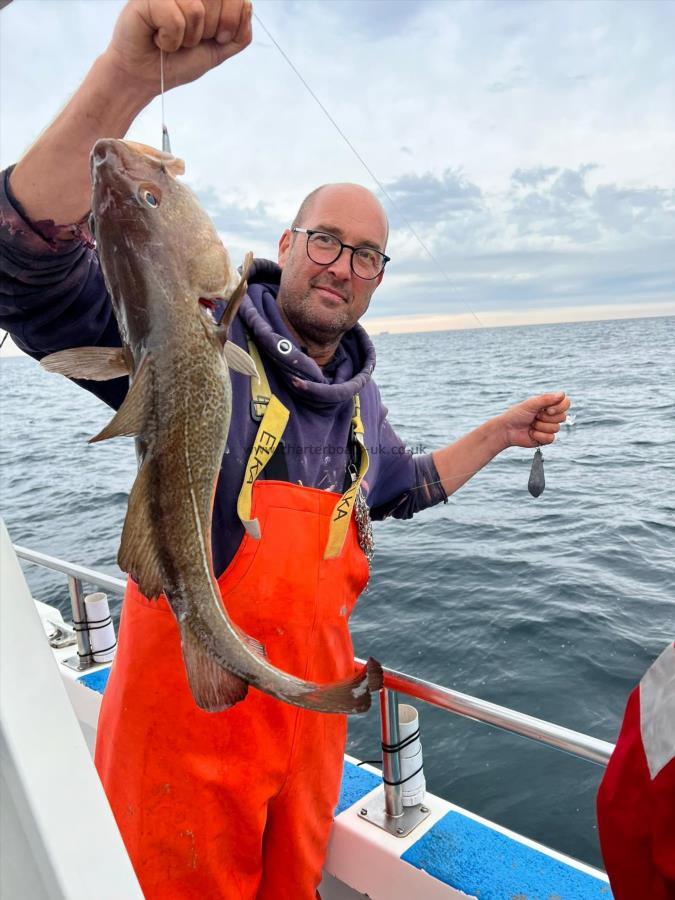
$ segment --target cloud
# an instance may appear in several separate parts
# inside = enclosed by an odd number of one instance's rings
[[[675,191],[657,188],[631,188],[617,183],[597,183],[600,170],[595,163],[585,163],[574,169],[541,165],[514,170],[505,191],[489,191],[469,181],[463,174],[449,170],[440,175],[403,176],[386,186],[434,257],[432,261],[411,232],[399,222],[393,231],[390,275],[394,274],[399,253],[408,276],[400,284],[394,280],[380,305],[379,314],[392,315],[411,287],[411,276],[415,276],[429,312],[509,308],[564,305],[675,300],[675,266],[671,247],[675,234]]]
[[[589,176],[598,174],[598,165],[586,164],[575,170],[569,169],[539,167],[528,171],[517,170],[513,173],[506,214],[508,222],[514,225],[521,236],[589,244],[600,242],[608,244],[618,235],[640,242],[657,238],[675,238],[675,190],[656,188],[632,188],[614,183],[593,185],[589,184]]]
[[[333,26],[339,26],[341,30],[347,30],[353,39],[366,39],[369,43],[382,41],[393,35],[397,35],[414,28],[426,9],[434,5],[438,0],[417,0],[413,3],[387,0],[343,0],[330,4],[324,2],[310,6],[306,0],[286,0],[278,5],[285,8],[284,13],[291,17],[312,15],[318,12],[324,28],[328,18]]]
[[[474,212],[482,209],[482,193],[479,187],[471,182],[459,171],[448,169],[439,178],[428,172],[422,175],[406,174],[384,185],[387,193],[395,203],[397,212],[406,218],[412,224],[431,224],[458,217],[462,217],[468,212]]]
[[[594,209],[598,217],[607,228],[626,234],[637,231],[656,237],[675,238],[675,190],[666,190],[658,188],[627,188],[610,184],[599,186],[593,196]]]
[[[521,87],[525,87],[529,82],[527,69],[521,65],[516,65],[509,71],[505,75],[503,80],[494,81],[486,85],[486,90],[493,93],[501,93],[514,90]]]
[[[558,171],[557,167],[551,167],[540,166],[527,169],[517,169],[512,173],[511,180],[524,186],[529,186],[534,187],[543,181],[547,180]]]
[[[214,186],[197,189],[197,196],[214,223],[218,230],[235,233],[241,241],[264,241],[269,240],[270,235],[283,230],[285,223],[261,201],[253,205],[239,204],[231,201],[223,201]]]
[[[675,178],[672,162],[674,58],[670,46],[675,20],[675,3],[545,3],[487,0],[477,3],[402,2],[381,0],[256,0],[256,12],[399,208],[390,207],[392,260],[375,302],[390,312],[452,312],[474,308],[574,305],[578,302],[660,302],[674,296]],[[166,95],[166,113],[174,150],[186,160],[186,177],[212,215],[235,260],[247,249],[275,258],[277,238],[306,193],[323,182],[356,181],[375,188],[373,181],[263,30],[256,24],[252,47],[201,79]],[[3,10],[0,34],[0,154],[4,164],[14,162],[70,97],[92,61],[105,47],[121,3],[117,0],[18,0]],[[146,143],[158,142],[160,111],[157,100],[135,122],[129,136]],[[438,262],[432,262],[401,219],[410,223]],[[28,62],[25,46],[35,51]],[[36,18],[45,26],[35,33]]]

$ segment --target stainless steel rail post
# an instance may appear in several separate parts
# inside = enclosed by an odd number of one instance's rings
[[[81,579],[68,574],[68,584],[71,603],[71,610],[77,641],[78,655],[65,660],[64,664],[76,670],[84,670],[92,667],[94,663],[89,636],[86,626],[86,613]]]
[[[361,818],[374,824],[396,837],[403,838],[410,834],[416,826],[426,819],[430,814],[430,809],[422,804],[404,807],[402,797],[400,750],[388,751],[382,750],[382,761],[383,790],[379,790],[360,810],[359,814]],[[397,747],[400,742],[399,715],[399,694],[395,691],[384,687],[380,693],[381,739],[383,747]]]
[[[399,818],[403,815],[402,792],[401,783],[387,784],[387,782],[400,782],[401,776],[400,751],[391,752],[383,751],[382,762],[386,814],[391,817]],[[384,746],[396,746],[400,743],[398,708],[399,697],[397,692],[385,688],[381,690],[380,701],[381,729],[381,741]]]

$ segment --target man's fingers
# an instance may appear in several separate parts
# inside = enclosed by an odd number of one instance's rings
[[[528,402],[541,408],[558,405],[561,405],[565,400],[565,393],[561,391],[556,392],[550,392],[530,398]]]
[[[570,399],[562,392],[545,394],[530,398],[527,402],[529,406],[533,411],[537,411],[537,415],[544,421],[555,422],[560,422],[564,421],[567,412],[571,404]]]
[[[250,44],[252,37],[252,26],[253,8],[251,0],[243,0],[238,26],[232,41],[242,49]]]
[[[560,425],[556,423],[551,423],[543,421],[539,418],[537,418],[531,427],[531,431],[549,435],[557,433],[560,431]]]
[[[215,39],[220,29],[221,16],[223,3],[219,0],[204,0],[204,21],[203,40],[211,40]]]
[[[549,415],[566,414],[569,409],[571,405],[569,398],[565,398],[565,399],[562,403],[552,406],[547,407],[546,412]]]
[[[227,45],[234,40],[241,45],[228,55],[233,55],[249,43],[250,38],[246,41],[239,41],[239,30],[250,26],[250,4],[245,0],[149,0],[150,19],[156,31],[154,40],[156,45],[166,52],[175,52],[183,47],[190,49],[198,46],[200,42],[214,39],[220,44]]]
[[[250,22],[250,4],[242,0],[220,0],[220,14],[215,37],[217,42],[222,45],[226,45],[231,42],[240,43],[240,30]]]
[[[202,0],[177,0],[181,12],[184,18],[185,24],[182,46],[190,48],[197,46],[202,39],[204,33],[205,21],[205,9]]]
[[[251,43],[252,37],[252,4],[246,0],[242,3],[241,16],[233,36],[228,43],[218,43],[215,48],[216,60],[219,63],[237,54]],[[222,35],[222,30],[218,35]]]
[[[529,434],[533,442],[544,445],[550,444],[555,441],[555,434],[549,434],[531,428]]]
[[[154,39],[156,46],[168,53],[174,52],[182,46],[186,27],[186,20],[176,0],[155,0],[151,5],[151,21],[157,30]]]
[[[541,412],[537,414],[537,419],[542,422],[555,423],[561,423],[565,421],[567,417],[566,411],[554,415],[550,415],[546,412]]]

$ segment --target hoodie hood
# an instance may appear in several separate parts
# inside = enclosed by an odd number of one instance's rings
[[[329,407],[341,404],[359,394],[370,380],[375,366],[375,349],[364,328],[359,323],[343,336],[334,357],[323,369],[295,343],[283,321],[276,302],[282,269],[276,264],[265,259],[255,259],[249,272],[247,296],[243,299],[238,314],[238,319],[253,337],[264,361],[266,356],[280,377],[302,403],[316,407]]]

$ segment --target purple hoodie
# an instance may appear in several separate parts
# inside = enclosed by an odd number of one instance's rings
[[[231,339],[245,349],[247,332],[252,336],[263,361],[272,391],[291,412],[283,438],[282,475],[295,484],[340,492],[345,489],[354,394],[359,394],[370,466],[362,485],[373,519],[410,517],[416,512],[446,499],[431,454],[413,456],[391,428],[372,374],[375,364],[375,348],[360,324],[345,334],[333,359],[322,369],[295,344],[281,318],[276,301],[280,277],[280,267],[268,260],[256,260],[249,277],[249,289],[232,327]],[[19,347],[36,359],[61,349],[87,345],[119,346],[121,341],[95,249],[88,242],[77,225],[72,227],[72,240],[55,240],[50,224],[30,222],[9,189],[9,170],[0,175],[0,326],[8,330]],[[243,536],[243,528],[236,515],[236,501],[243,479],[245,466],[258,426],[251,413],[250,378],[232,371],[233,407],[229,436],[215,498],[213,518],[213,551],[216,576],[226,568]],[[116,409],[121,405],[127,390],[128,378],[102,382],[77,382]],[[283,337],[293,344],[290,354],[280,353],[278,343]],[[280,477],[278,467],[268,477]]]

